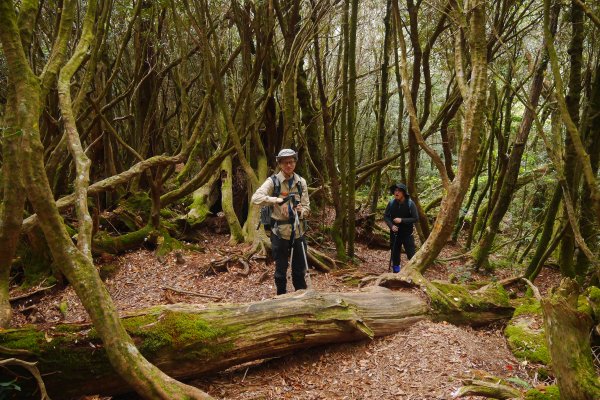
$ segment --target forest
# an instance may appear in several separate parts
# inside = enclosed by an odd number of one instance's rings
[[[460,398],[600,400],[600,3],[596,0],[101,0],[0,0],[0,398],[83,399],[441,399]],[[281,295],[277,235],[261,226],[261,206],[253,198],[278,172],[288,178],[281,154],[293,154],[296,175],[304,180],[311,206],[301,209],[308,228],[291,230],[292,260],[296,235],[307,268],[303,287],[294,275]],[[401,191],[414,207],[416,253],[406,250],[397,269],[389,250],[398,235],[384,216]]]

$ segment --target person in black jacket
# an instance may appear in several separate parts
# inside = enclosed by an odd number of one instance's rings
[[[415,204],[410,197],[406,185],[399,183],[391,186],[389,191],[395,196],[387,205],[384,215],[384,219],[390,230],[391,263],[394,274],[400,272],[401,265],[400,260],[400,254],[401,248],[403,245],[409,261],[415,253],[415,244],[413,234],[414,224],[418,222],[418,212]]]

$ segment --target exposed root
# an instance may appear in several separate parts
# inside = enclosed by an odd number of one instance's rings
[[[39,388],[40,392],[41,400],[51,400],[47,393],[44,382],[37,367],[35,362],[27,362],[19,359],[13,358],[8,359],[0,360],[0,366],[15,365],[19,366],[28,370],[35,378]]]

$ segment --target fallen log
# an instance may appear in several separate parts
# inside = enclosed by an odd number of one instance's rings
[[[363,340],[398,332],[420,320],[428,318],[441,319],[447,314],[450,320],[477,320],[475,307],[486,308],[485,321],[490,320],[490,314],[496,312],[496,320],[508,318],[507,310],[512,310],[508,300],[499,302],[497,296],[478,295],[477,305],[465,303],[463,318],[457,318],[458,309],[436,308],[440,301],[428,301],[421,291],[395,292],[379,286],[364,292],[344,293],[321,293],[313,291],[302,291],[268,300],[244,304],[211,304],[205,305],[175,304],[158,306],[123,317],[123,324],[144,356],[166,373],[177,379],[185,379],[220,370],[249,361],[281,356],[297,350],[326,344]],[[99,394],[108,395],[126,392],[130,390],[111,368],[102,343],[91,325],[63,324],[44,331],[31,328],[7,330],[0,333],[0,348],[25,349],[31,352],[32,356],[22,356],[29,361],[37,361],[51,398],[66,398],[86,394]],[[453,299],[466,293],[458,290],[452,294]],[[467,302],[475,301],[470,293]]]

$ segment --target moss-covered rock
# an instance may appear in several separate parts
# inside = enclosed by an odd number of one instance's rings
[[[539,301],[532,299],[527,299],[520,305],[515,310],[513,317],[505,329],[504,333],[507,339],[509,346],[514,354],[519,358],[530,362],[539,363],[546,365],[550,364],[550,358],[545,335],[543,328],[543,319],[541,307]]]

